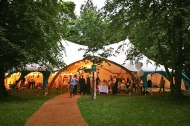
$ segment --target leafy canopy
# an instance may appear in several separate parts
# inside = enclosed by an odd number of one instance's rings
[[[112,29],[122,34],[121,37],[119,35],[118,39],[123,40],[123,38],[129,38],[130,41],[135,47],[131,50],[128,51],[132,54],[127,58],[132,58],[141,52],[148,57],[153,60],[160,64],[164,64],[174,69],[176,62],[175,64],[179,52],[183,54],[180,58],[184,64],[189,62],[188,58],[190,54],[186,51],[190,49],[189,35],[190,31],[189,26],[190,28],[190,21],[189,23],[190,18],[189,11],[190,6],[188,0],[179,1],[169,0],[112,0],[108,0],[106,7],[106,12],[108,16],[112,22]],[[180,33],[183,41],[179,40]],[[180,23],[180,19],[182,27],[179,27]]]
[[[190,49],[190,0],[111,0],[107,0],[106,11],[107,16],[108,16],[112,23],[113,29],[118,29],[115,31],[121,33],[122,35],[117,38],[122,40],[124,37],[129,38],[130,42],[135,46],[129,51],[129,55],[127,55],[127,59],[131,59],[138,55],[139,52],[145,55],[156,62],[157,64],[161,64],[165,66],[165,69],[169,77],[171,84],[172,93],[177,96],[180,96],[181,92],[181,75],[184,64],[189,64],[190,62],[189,58],[190,54],[188,50]],[[170,74],[169,68],[172,68],[172,72]],[[127,34],[123,34],[123,30]],[[173,77],[175,77],[175,81],[173,81]]]
[[[0,19],[0,48],[1,52],[0,57],[0,62],[3,67],[7,69],[14,67],[22,67],[26,65],[31,63],[46,64],[51,64],[57,66],[63,64],[62,57],[59,53],[64,49],[59,41],[64,37],[64,33],[66,33],[67,29],[67,25],[72,19],[76,18],[74,12],[75,4],[72,2],[65,2],[54,0],[27,0],[29,1],[21,0],[16,0],[12,1],[4,0],[0,0],[0,17],[4,17]]]
[[[76,18],[78,19],[70,26],[70,29],[67,34],[66,39],[74,42],[79,44],[88,46],[88,50],[86,50],[87,54],[85,55],[91,55],[88,53],[94,53],[103,48],[104,52],[99,55],[106,57],[111,54],[111,49],[106,50],[104,49],[104,45],[108,45],[117,42],[111,37],[113,33],[114,35],[114,31],[111,31],[109,28],[110,23],[108,19],[104,18],[102,14],[102,10],[97,10],[97,9],[93,4],[91,0],[89,0],[81,7],[80,16]]]

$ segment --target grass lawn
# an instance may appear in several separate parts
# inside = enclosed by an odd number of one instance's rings
[[[29,90],[31,91],[15,92],[11,92],[11,96],[6,97],[2,99],[0,99],[0,126],[23,126],[28,118],[46,101],[56,95],[56,93],[51,93],[50,95],[44,96],[44,93],[38,96],[38,92],[35,90]]]
[[[90,100],[89,96],[81,96],[81,97],[78,102],[78,105],[84,118],[90,126],[190,126],[190,97],[187,98],[182,100],[178,100],[172,99],[167,93],[166,95],[144,96],[122,96],[102,95],[98,95],[95,101]]]

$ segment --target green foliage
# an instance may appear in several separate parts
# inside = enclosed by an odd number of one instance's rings
[[[59,42],[64,36],[67,30],[67,26],[72,18],[75,18],[74,11],[75,4],[72,2],[65,2],[54,0],[30,0],[26,1],[22,0],[1,0],[0,3],[0,51],[1,49],[0,56],[0,96],[5,93],[4,80],[4,73],[8,70],[14,67],[19,68],[23,68],[27,64],[37,63],[37,64],[49,66],[59,66],[64,65],[62,55],[59,53],[65,48]]]
[[[125,29],[126,33],[122,35],[126,37],[124,38],[129,38],[135,47],[139,51],[151,59],[161,64],[164,64],[165,64],[173,68],[174,63],[176,60],[175,55],[177,51],[181,50],[180,47],[184,47],[184,52],[189,46],[189,35],[190,31],[187,29],[190,25],[188,21],[190,17],[189,16],[189,1],[185,0],[182,2],[170,1],[160,0],[162,1],[152,0],[147,0],[143,1],[137,0],[138,1],[132,0],[128,1],[118,0],[113,0],[108,2],[106,8],[109,13],[107,13],[112,21],[113,29],[117,29],[120,33]],[[183,31],[183,43],[180,44],[179,40],[177,38],[179,33],[176,28],[177,24],[176,17],[179,15],[183,17],[183,26],[181,30]],[[161,51],[159,50],[160,46],[162,51],[164,51],[165,57],[161,56]],[[184,53],[186,59],[190,53]],[[124,40],[121,37],[120,40]],[[182,61],[183,63],[186,61]],[[183,58],[180,59],[183,60]]]
[[[1,60],[1,64],[2,64],[9,69],[14,66],[17,67],[22,67],[26,64],[33,63],[44,64],[61,65],[60,59],[61,55],[58,53],[63,49],[61,45],[58,41],[63,38],[65,31],[66,33],[66,28],[65,28],[69,21],[69,18],[75,18],[74,11],[74,7],[75,7],[74,3],[70,2],[58,2],[54,0],[46,0],[48,1],[40,0],[34,1],[32,0],[28,1],[24,1],[16,0],[11,2],[4,0],[5,1],[0,1],[1,5],[1,11],[0,15],[5,18],[0,20],[0,26],[4,29],[2,34],[0,46],[1,54],[0,56]]]
[[[180,91],[181,79],[181,75],[183,64],[189,64],[189,59],[190,53],[188,52],[190,45],[190,32],[189,28],[190,24],[189,20],[190,18],[190,4],[189,0],[178,1],[172,0],[173,1],[165,0],[126,0],[128,1],[122,0],[113,0],[107,1],[106,10],[108,11],[107,14],[112,22],[113,29],[117,29],[117,32],[121,33],[123,37],[128,38],[134,46],[129,52],[128,59],[133,56],[137,56],[137,53],[141,53],[145,55],[150,59],[154,61],[158,64],[161,64],[165,66],[166,72],[170,75],[169,69],[167,68],[171,68],[176,72],[171,74],[176,78],[174,83],[172,77],[170,77],[171,86],[175,83],[178,94]],[[123,39],[121,36],[117,39]],[[126,34],[122,34],[125,30]]]
[[[88,0],[81,8],[80,15],[77,19],[75,23],[74,21],[72,26],[71,24],[70,30],[67,35],[66,38],[66,39],[82,45],[87,45],[88,47],[88,48],[87,52],[91,52],[94,53],[100,49],[103,49],[103,46],[111,43],[109,33],[110,33],[110,29],[109,31],[108,27],[110,23],[107,19],[104,19],[99,10],[97,10],[96,6],[95,8],[91,0]]]

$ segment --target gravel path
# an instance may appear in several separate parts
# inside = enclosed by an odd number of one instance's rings
[[[83,118],[81,114],[77,105],[77,101],[80,96],[78,95],[71,98],[70,97],[68,93],[66,94],[61,95],[54,97],[55,98],[49,100],[42,105],[27,121],[25,124],[25,126],[88,126],[88,125]]]

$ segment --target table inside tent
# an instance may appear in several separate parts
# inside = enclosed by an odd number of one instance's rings
[[[108,86],[106,85],[99,85],[98,88],[99,89],[99,93],[107,93],[108,95],[109,89],[108,91]]]

